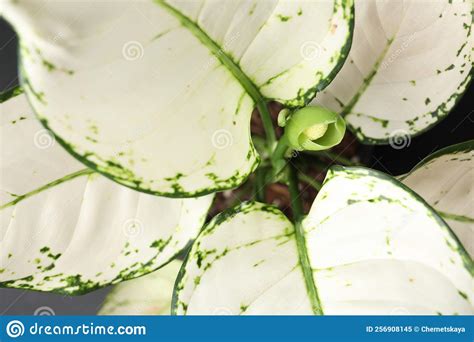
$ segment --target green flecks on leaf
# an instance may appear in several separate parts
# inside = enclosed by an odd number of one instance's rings
[[[280,14],[277,15],[277,17],[281,20],[279,21],[285,22],[289,21],[291,18],[291,16],[287,16]]]
[[[201,250],[197,249],[194,255],[194,256],[196,259],[196,263],[199,268],[201,268],[203,264],[203,262],[208,256],[216,253],[217,251],[216,249],[208,250]]]
[[[69,69],[64,68],[60,68],[56,66],[56,65],[44,58],[40,49],[36,48],[35,50],[39,57],[43,66],[50,72],[59,71],[69,75],[73,75],[74,73],[74,71]]]
[[[413,119],[407,120],[404,122],[410,127],[410,131],[406,132],[413,137],[418,135],[429,129],[439,121],[442,117],[446,116],[454,105],[458,102],[471,80],[472,75],[468,73],[467,77],[464,80],[459,86],[456,92],[451,95],[446,101],[442,103],[434,110],[427,111],[425,114],[418,116]],[[361,141],[365,144],[387,144],[390,140],[390,132],[386,132],[386,138],[372,138],[367,136],[362,132],[361,127],[353,127],[349,122],[348,126],[351,130],[358,138]],[[416,129],[415,124],[417,121],[421,121],[422,119],[432,121],[432,123],[422,129]],[[431,118],[433,119],[426,119]]]
[[[11,124],[15,124],[20,121],[26,120],[27,118],[23,116],[20,116],[18,119],[14,120],[11,121]]]
[[[40,252],[44,254],[45,253],[49,252],[50,250],[50,248],[46,246],[42,248],[41,247]]]
[[[160,239],[153,242],[150,246],[151,248],[155,248],[156,249],[160,252],[162,252],[167,245],[168,245],[172,238],[171,235],[168,239],[164,240],[165,239]]]
[[[459,295],[466,300],[468,300],[468,298],[467,294],[463,292],[458,290]]]
[[[254,13],[257,6],[257,2],[254,2],[251,7],[248,14],[250,15],[248,16],[252,16]]]
[[[452,64],[446,68],[445,71],[447,71],[451,70],[455,68],[455,66],[456,65]]]
[[[58,260],[61,255],[61,253],[56,254],[50,253],[49,252],[48,257],[54,260]]]
[[[54,262],[53,264],[52,262],[51,264],[45,267],[43,267],[42,271],[43,271],[45,272],[50,270],[54,268],[55,266]]]
[[[46,60],[42,60],[43,66],[45,66],[48,71],[51,71],[49,72],[56,70],[56,66],[50,62]]]
[[[213,166],[211,165],[215,164],[216,160],[216,155],[217,154],[213,153],[209,160],[206,162],[205,166]],[[249,152],[250,154],[250,151]]]
[[[44,105],[48,104],[47,103],[45,99],[45,95],[44,92],[38,91],[34,89],[28,78],[27,78],[25,73],[20,66],[20,72],[22,77],[23,83],[24,88],[27,88],[36,99],[36,100]]]
[[[89,129],[93,134],[97,135],[99,134],[99,130],[97,126],[98,125],[91,125],[90,124]]]

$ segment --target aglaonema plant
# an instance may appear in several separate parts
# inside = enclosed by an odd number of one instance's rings
[[[136,313],[213,314],[460,314],[473,313],[472,208],[469,198],[472,189],[473,141],[443,149],[428,157],[409,173],[396,178],[362,167],[331,167],[322,186],[288,162],[300,152],[328,150],[341,142],[347,127],[364,143],[399,145],[425,130],[448,114],[471,80],[472,8],[471,1],[381,2],[340,0],[310,1],[149,1],[137,2],[3,2],[0,11],[19,34],[21,87],[2,95],[2,201],[0,205],[2,229],[0,281],[2,286],[78,294],[147,274],[170,262],[192,240],[192,245],[178,274],[177,261],[148,276],[119,285],[110,295],[102,314]],[[293,215],[291,220],[275,207],[263,202],[246,202],[220,213],[202,228],[215,192],[234,188],[247,181],[257,183],[257,189],[277,181],[288,185]],[[256,151],[249,128],[252,110],[258,110],[267,138]],[[313,184],[319,192],[307,216],[301,204],[299,178]],[[278,140],[267,104],[275,100],[283,106],[278,123],[285,131]]]

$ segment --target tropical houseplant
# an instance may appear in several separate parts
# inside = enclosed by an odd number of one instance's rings
[[[399,314],[464,314],[473,312],[472,207],[473,141],[442,150],[429,157],[411,172],[396,178],[362,167],[330,167],[322,186],[299,170],[294,162],[301,153],[327,150],[340,143],[348,127],[362,143],[398,146],[446,117],[470,83],[472,63],[472,2],[459,0],[422,2],[327,0],[301,1],[209,1],[163,0],[113,3],[84,1],[56,2],[26,0],[2,2],[0,12],[14,27],[20,39],[20,86],[2,95],[2,142],[0,280],[2,286],[78,295],[150,273],[169,263],[189,242],[193,243],[177,276],[173,293],[157,295],[156,314],[169,307],[174,314]],[[220,213],[201,229],[215,193],[235,188],[248,181],[256,183],[256,198],[262,202],[261,189],[276,181],[288,185],[292,210],[292,221],[272,204],[249,201]],[[175,281],[176,266],[122,285],[111,295],[137,302],[134,289]],[[299,178],[320,190],[307,216],[300,199]],[[253,109],[258,111],[265,133],[265,141],[251,135],[249,125]],[[277,121],[285,133],[278,138],[268,107],[270,100],[283,106]],[[102,310],[113,313],[116,304]]]

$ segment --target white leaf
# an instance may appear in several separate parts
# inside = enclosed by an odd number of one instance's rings
[[[180,260],[174,260],[158,270],[147,275],[136,279],[127,281],[115,286],[113,290],[108,294],[102,307],[97,314],[102,315],[169,315],[170,313],[173,288],[178,272],[182,264]]]
[[[473,201],[474,191],[474,139],[467,142],[451,146],[437,151],[423,160],[408,174],[403,177],[402,181],[426,200],[438,212],[454,231],[461,242],[465,246],[471,257],[474,255],[474,205]]]
[[[36,113],[47,127],[58,135],[58,141],[82,162],[118,182],[142,191],[174,197],[188,197],[236,187],[257,167],[259,157],[251,141],[249,126],[253,107],[265,108],[267,100],[274,99],[288,106],[300,106],[309,102],[317,90],[325,87],[342,65],[350,46],[353,18],[353,0],[248,1],[201,0],[195,1],[173,0],[102,2],[55,2],[29,0],[18,3],[2,2],[0,10],[21,36],[20,46],[22,83]]]
[[[0,105],[1,119],[0,135],[2,146],[0,188],[0,286],[49,291],[71,294],[79,294],[151,272],[165,264],[186,246],[188,242],[196,237],[203,223],[212,200],[212,195],[196,199],[170,199],[137,192],[117,184],[102,176],[87,169],[61,148],[50,131],[43,128],[33,115],[24,95],[19,95]]]
[[[414,314],[473,314],[472,301],[474,297],[472,261],[447,226],[423,200],[396,180],[382,173],[362,168],[333,168],[329,172],[322,189],[319,193],[308,216],[295,228],[278,209],[257,203],[250,203],[220,215],[200,234],[192,248],[176,283],[173,312],[177,314],[318,314],[341,315],[363,314],[367,315]]]
[[[356,0],[356,21],[352,49],[341,71],[327,89],[318,95],[314,103],[326,106],[344,115],[349,127],[361,141],[368,143],[387,143],[400,136],[408,137],[425,131],[447,115],[467,88],[471,79],[473,36],[471,32],[473,5],[472,0],[443,0],[421,1],[416,0],[398,1],[393,0],[387,1]]]

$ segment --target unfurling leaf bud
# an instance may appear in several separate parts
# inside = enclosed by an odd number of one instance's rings
[[[285,131],[285,135],[289,146],[295,150],[301,151],[305,150],[318,151],[328,149],[340,143],[344,135],[346,128],[345,121],[338,115],[325,108],[312,106],[300,109],[293,113],[286,126]]]

